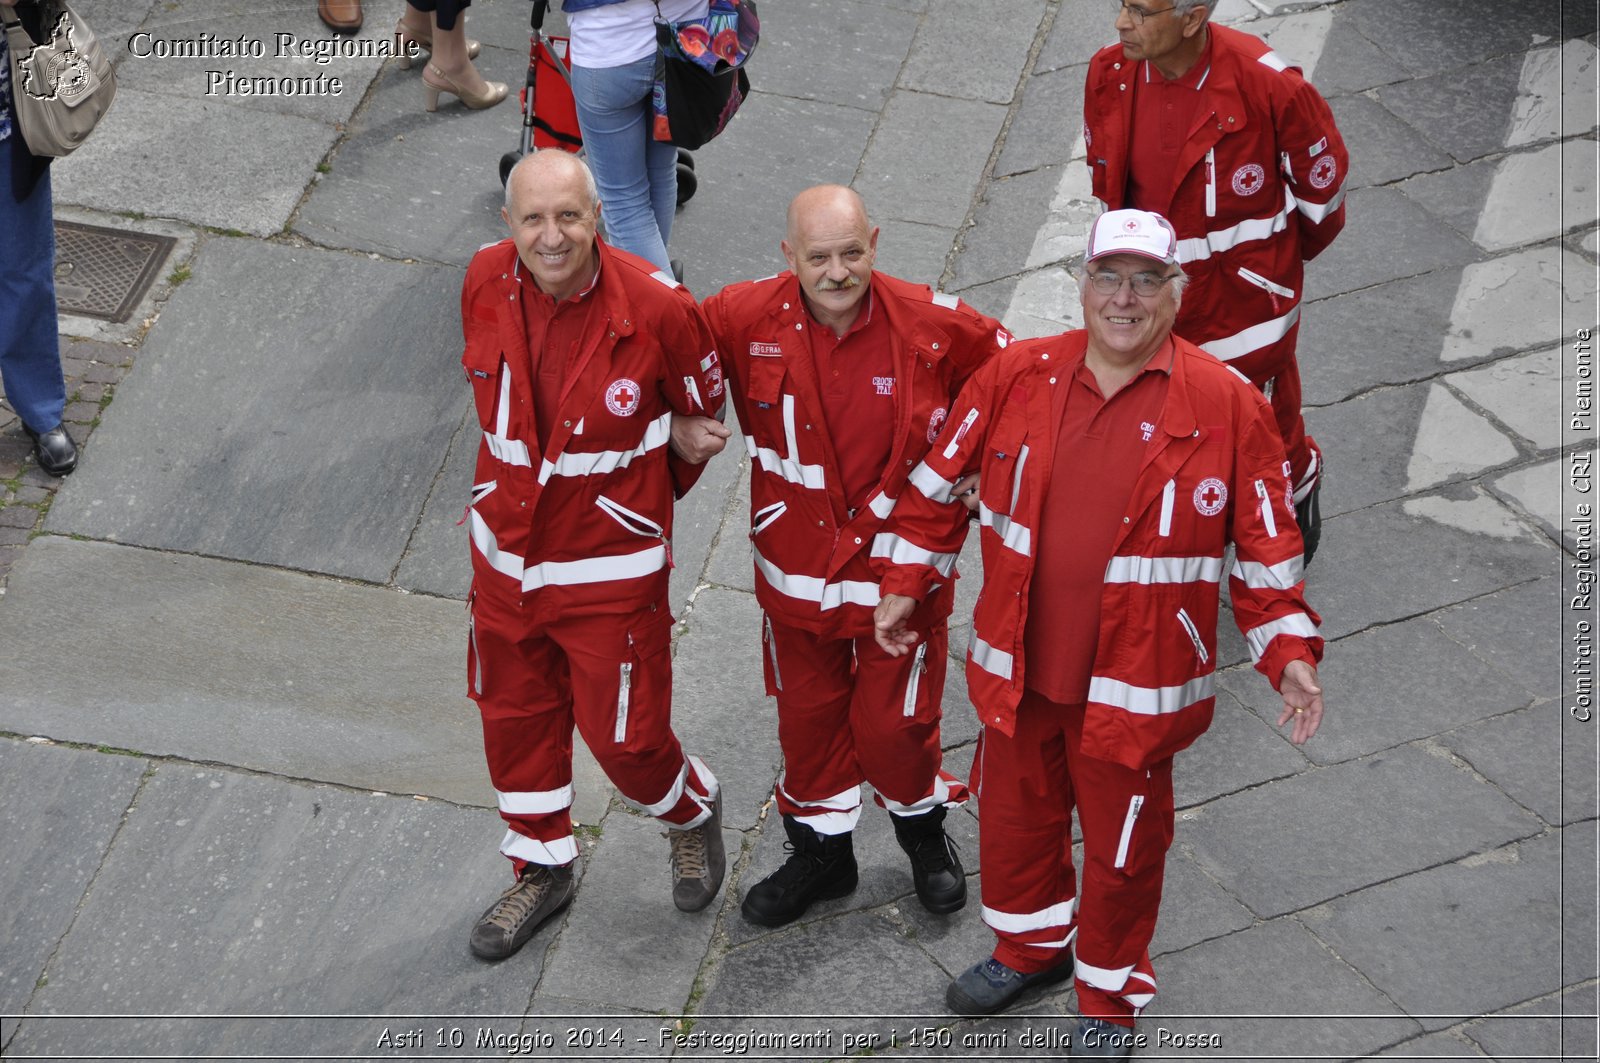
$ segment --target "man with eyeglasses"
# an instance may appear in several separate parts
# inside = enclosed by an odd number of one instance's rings
[[[1303,598],[1301,538],[1293,518],[1286,461],[1271,409],[1249,381],[1171,332],[1185,294],[1174,229],[1155,213],[1123,209],[1102,214],[1091,228],[1080,297],[1086,329],[1015,344],[973,376],[883,531],[895,546],[875,617],[878,642],[890,654],[910,652],[916,636],[905,621],[918,601],[948,580],[938,561],[961,550],[969,491],[975,483],[984,572],[966,656],[969,694],[984,726],[969,785],[979,799],[983,918],[998,937],[994,953],[952,981],[945,1000],[958,1015],[1004,1010],[1029,989],[1075,978],[1080,1021],[1072,1058],[1125,1058],[1135,1042],[1134,1023],[1157,989],[1149,957],[1173,826],[1172,757],[1206,730],[1213,716],[1220,583],[1229,546],[1236,552],[1229,585],[1233,611],[1257,667],[1280,691],[1291,740],[1303,744],[1320,726],[1324,706],[1315,668],[1323,651],[1317,616]],[[1083,866],[1073,867],[1071,815],[1075,805],[1084,842]]]
[[[1211,5],[1199,0],[1142,0],[1118,5],[1115,25],[1121,41],[1098,52],[1090,62],[1085,97],[1085,132],[1094,193],[1109,209],[1134,208],[1160,213],[1171,221],[1179,236],[1179,258],[1189,275],[1189,287],[1175,332],[1247,375],[1270,400],[1291,462],[1298,521],[1305,537],[1308,563],[1320,539],[1321,452],[1304,428],[1296,348],[1305,263],[1326,248],[1345,225],[1344,192],[1350,159],[1325,99],[1262,39],[1210,22]]]

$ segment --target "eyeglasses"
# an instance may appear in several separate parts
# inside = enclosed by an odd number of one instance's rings
[[[1169,7],[1164,9],[1150,10],[1141,7],[1128,4],[1119,0],[1118,5],[1119,9],[1128,12],[1135,25],[1142,25],[1148,17],[1174,11],[1176,7]]]
[[[1177,274],[1159,274],[1148,272],[1140,272],[1125,276],[1114,271],[1106,270],[1089,273],[1089,279],[1096,292],[1105,296],[1116,295],[1121,289],[1125,281],[1130,283],[1135,294],[1146,298],[1156,295],[1166,283],[1175,278]]]

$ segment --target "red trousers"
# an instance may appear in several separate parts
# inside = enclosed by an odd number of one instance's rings
[[[561,865],[576,859],[577,848],[571,825],[573,724],[624,800],[675,829],[691,829],[706,820],[719,785],[700,759],[685,755],[671,727],[671,612],[663,601],[628,614],[572,617],[542,615],[536,604],[516,608],[476,593],[470,598],[471,624],[468,664],[469,694],[480,708],[489,773],[508,831],[500,847],[519,875],[527,864]]]
[[[914,815],[966,800],[966,786],[941,770],[940,726],[948,637],[944,623],[928,633],[911,655],[888,657],[869,633],[853,638],[825,638],[767,617],[763,632],[766,687],[778,704],[778,731],[785,764],[776,792],[779,813],[797,818],[822,835],[837,835],[853,830],[859,817],[863,779],[876,789],[879,802],[895,814]]]
[[[1322,474],[1322,456],[1314,440],[1306,431],[1303,416],[1303,396],[1297,358],[1293,354],[1299,326],[1297,321],[1281,344],[1285,344],[1291,355],[1271,375],[1260,379],[1252,377],[1252,382],[1265,393],[1272,408],[1290,466],[1289,478],[1294,487],[1293,501],[1297,503],[1307,496]]]
[[[1148,954],[1160,903],[1166,853],[1172,839],[1174,818],[1170,758],[1140,772],[1081,753],[1084,706],[1056,704],[1029,690],[1018,706],[1014,737],[987,727],[982,734],[971,777],[979,803],[979,840],[984,920],[998,936],[994,957],[1014,969],[1030,973],[1058,965],[1069,945],[1074,945],[1076,986],[1081,1014],[1129,1026],[1157,990]],[[1071,815],[1076,807],[1083,840],[1083,866],[1078,876],[1073,861]]]

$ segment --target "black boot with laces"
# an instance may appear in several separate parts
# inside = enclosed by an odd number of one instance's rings
[[[963,867],[951,841],[943,829],[946,809],[937,805],[932,811],[916,816],[891,816],[899,844],[910,858],[915,891],[923,907],[933,914],[949,914],[962,908],[966,902],[967,890]]]
[[[857,887],[858,875],[851,834],[821,835],[791,816],[783,816],[783,824],[789,840],[785,847],[791,855],[779,869],[747,891],[740,910],[746,920],[763,926],[781,926],[797,920],[815,901],[845,897]]]

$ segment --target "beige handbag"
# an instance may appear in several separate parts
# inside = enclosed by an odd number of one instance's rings
[[[110,105],[116,90],[115,73],[90,27],[62,0],[39,0],[45,41],[36,45],[11,8],[0,7],[8,47],[16,123],[31,154],[62,158],[81,146]]]

